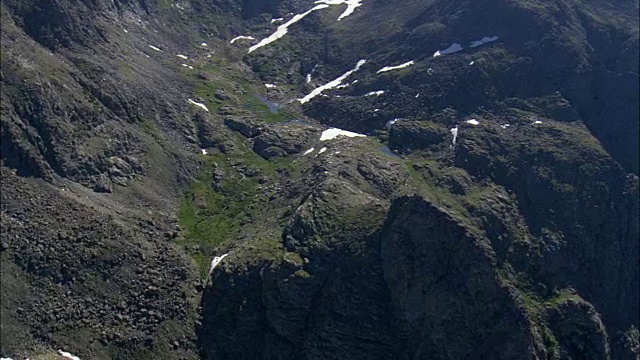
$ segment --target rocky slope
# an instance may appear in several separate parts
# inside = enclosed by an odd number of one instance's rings
[[[639,312],[638,1],[419,1],[178,1],[90,2],[2,0],[2,129],[1,356],[49,359],[66,350],[82,358],[171,359],[632,359],[640,357]],[[358,132],[336,137],[328,125]],[[211,258],[228,254],[211,270]]]

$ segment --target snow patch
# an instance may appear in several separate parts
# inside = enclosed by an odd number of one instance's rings
[[[176,55],[177,57],[182,59],[187,60],[188,58],[187,56],[180,54]]]
[[[208,112],[210,111],[208,109],[204,104],[200,103],[199,103],[191,99],[188,99],[188,102],[194,105],[199,107]]]
[[[451,148],[453,148],[457,145],[456,144],[458,133],[458,126],[456,125],[455,127],[450,129],[450,131],[453,137],[452,142]]]
[[[318,4],[335,5],[345,4],[348,6],[343,13],[338,17],[337,21],[341,21],[342,19],[347,17],[353,13],[355,9],[362,5],[362,0],[319,0],[314,3]]]
[[[473,41],[470,43],[469,47],[474,48],[497,40],[500,38],[497,36],[494,36],[490,37],[483,37],[482,39]]]
[[[366,60],[360,60],[356,65],[356,67],[344,73],[344,74],[332,81],[315,89],[309,94],[302,98],[297,100],[302,104],[306,103],[315,97],[321,94],[323,91],[334,88],[341,85],[342,81],[343,81],[349,76],[353,73],[359,70],[362,65],[366,63]]]
[[[229,253],[227,253],[223,255],[218,257],[214,257],[210,264],[208,272],[209,275],[211,275],[213,271],[220,263],[223,259],[229,255]]]
[[[206,149],[201,149],[201,154],[203,155],[207,155],[208,153]]]
[[[124,29],[122,30],[126,33],[128,33],[128,30]]]
[[[230,41],[230,44],[232,44],[239,40],[255,40],[255,38],[251,36],[238,36],[234,38]]]
[[[72,360],[80,360],[80,358],[71,354],[71,353],[63,351],[64,350],[59,349],[58,352],[61,356]]]
[[[305,17],[312,12],[316,10],[323,9],[329,7],[329,5],[323,4],[322,5],[318,5],[307,11],[301,14],[297,14],[291,19],[277,28],[275,32],[268,37],[262,40],[257,44],[250,47],[247,53],[251,53],[257,49],[267,45],[281,38],[288,33],[288,28]]]
[[[208,45],[208,44],[203,42],[202,44],[201,42],[201,46],[207,47]]]
[[[361,134],[344,130],[336,128],[330,128],[324,131],[323,131],[321,135],[320,140],[321,141],[331,140],[339,136],[356,137],[366,137],[366,135]]]
[[[377,109],[377,108],[372,111],[377,112],[381,110],[379,109]]]
[[[382,90],[378,90],[380,91],[373,91],[365,94],[365,96],[379,96],[384,94],[386,92]]]
[[[266,88],[272,89],[270,88],[275,88],[278,87],[274,84],[264,84]]]
[[[474,64],[474,61],[471,61],[469,64],[470,66]]]
[[[466,121],[468,124],[475,125],[479,125],[479,121],[478,121],[475,119],[471,119]]]
[[[537,120],[533,122],[532,125],[538,124],[542,124],[544,122]]]
[[[305,155],[307,155],[311,153],[315,150],[313,146],[312,148],[311,148],[307,150],[303,153],[303,157]]]
[[[327,149],[328,148],[324,147],[321,149],[320,150],[318,154],[320,154],[324,153]]]
[[[396,66],[386,66],[381,69],[377,71],[377,73],[381,73],[390,71],[407,67],[412,65],[416,62],[413,60],[410,61]]]
[[[460,51],[464,49],[463,48],[459,43],[453,43],[447,48],[443,50],[439,50],[434,53],[433,56],[434,58],[437,57],[444,55],[455,53]]]
[[[421,93],[419,93],[415,95],[415,98],[419,98],[420,94]]]
[[[163,51],[159,48],[155,46],[151,45],[149,45],[150,48],[156,51],[160,52]]]
[[[277,22],[282,22],[284,20],[281,16],[281,18],[276,18],[271,20],[271,24],[273,24]]]
[[[500,125],[501,127],[501,128],[505,129],[511,126],[509,125],[511,124],[504,124]]]

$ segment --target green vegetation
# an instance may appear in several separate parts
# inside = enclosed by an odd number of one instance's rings
[[[242,146],[243,136],[236,135],[235,141],[238,145],[234,151],[228,154],[216,153],[202,156],[203,169],[187,190],[178,214],[179,221],[184,231],[183,235],[178,241],[196,261],[204,277],[215,248],[224,245],[226,241],[237,235],[240,229],[252,226],[253,222],[264,217],[264,213],[270,210],[259,189],[258,177],[267,178],[271,181],[277,178],[276,169],[281,167],[288,168],[293,173],[299,171],[298,165],[293,165],[289,159],[276,159],[269,161]],[[240,172],[241,168],[251,168],[257,175],[248,177]],[[214,186],[214,175],[220,179]]]
[[[265,123],[272,123],[289,121],[299,117],[294,112],[280,105],[277,112],[271,111],[266,103],[259,98],[263,96],[259,91],[255,90],[256,85],[250,82],[240,74],[236,74],[236,70],[229,66],[224,61],[209,65],[201,70],[206,73],[211,75],[206,80],[201,77],[193,77],[194,90],[194,94],[198,97],[202,98],[210,111],[214,113],[224,106],[231,105],[247,111],[253,114],[258,122]],[[231,99],[227,100],[222,100],[214,97],[217,90],[222,90],[231,95]],[[219,75],[224,73],[224,77]]]
[[[201,271],[206,271],[210,255],[215,247],[220,245],[233,233],[237,230],[241,223],[252,215],[245,210],[252,201],[256,192],[257,180],[253,178],[238,179],[229,177],[233,170],[229,164],[228,159],[221,155],[203,156],[204,170],[190,186],[183,202],[180,207],[178,216],[181,225],[185,230],[185,234],[178,244],[184,245],[197,262]],[[212,186],[214,170],[224,171],[225,180],[223,180],[221,192],[216,192]]]

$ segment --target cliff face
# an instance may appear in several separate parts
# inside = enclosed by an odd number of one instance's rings
[[[506,281],[502,279],[498,270],[494,252],[489,242],[460,225],[453,217],[424,198],[412,197],[399,199],[391,209],[383,232],[380,253],[384,276],[392,302],[400,333],[406,342],[406,355],[410,358],[462,358],[471,356],[475,358],[510,359],[544,358],[534,336],[530,315],[519,301],[517,291]]]

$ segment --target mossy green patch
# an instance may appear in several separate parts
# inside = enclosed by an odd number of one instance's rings
[[[221,170],[226,174],[232,171],[227,158],[221,155],[208,155],[203,157],[204,170],[190,186],[184,201],[180,207],[178,215],[181,226],[186,230],[184,236],[178,243],[185,246],[198,264],[201,271],[206,271],[208,260],[214,248],[222,244],[230,234],[236,231],[242,220],[244,210],[249,204],[257,184],[256,179],[246,178],[241,180],[231,179],[224,181],[222,191],[215,191],[212,186],[214,168]]]
[[[179,222],[184,230],[183,235],[178,241],[178,245],[182,245],[197,263],[202,275],[205,276],[207,268],[216,247],[225,246],[225,242],[235,237],[241,229],[245,231],[253,230],[257,233],[261,233],[260,222],[273,215],[269,203],[260,191],[258,177],[268,178],[272,181],[278,178],[277,168],[290,168],[292,174],[296,172],[289,159],[279,159],[267,160],[241,145],[245,139],[240,134],[234,134],[235,150],[225,154],[218,153],[202,156],[202,171],[188,188],[178,213]],[[240,168],[254,168],[259,175],[255,176],[246,176],[240,172]],[[220,179],[214,187],[214,171]],[[278,236],[269,236],[269,240],[273,237],[277,240]]]

